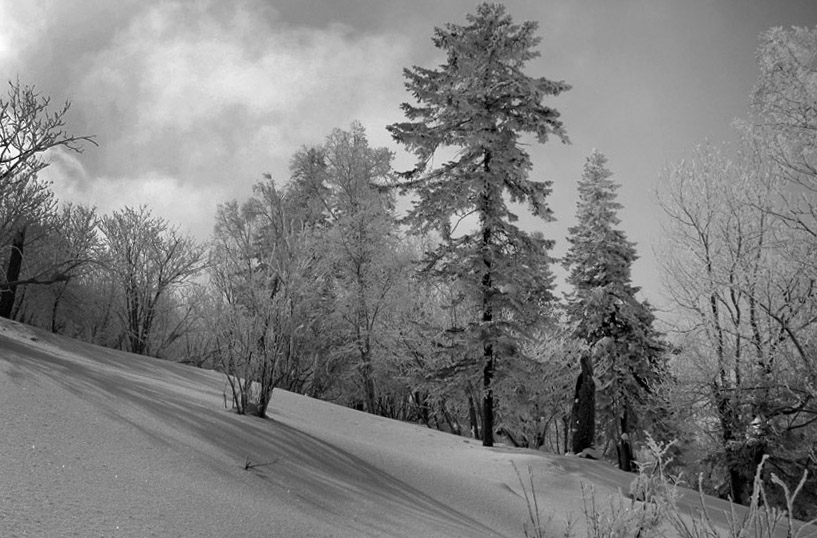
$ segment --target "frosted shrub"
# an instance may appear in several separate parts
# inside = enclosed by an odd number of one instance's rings
[[[582,484],[583,513],[585,517],[587,538],[650,538],[654,536],[675,536],[682,538],[817,538],[817,519],[805,523],[795,520],[792,515],[795,502],[805,485],[808,474],[805,470],[802,478],[793,491],[772,472],[771,481],[783,491],[786,507],[782,509],[773,506],[767,496],[762,479],[762,471],[768,457],[764,456],[756,471],[750,505],[743,510],[730,503],[725,525],[715,523],[699,480],[698,497],[700,506],[692,513],[684,512],[677,504],[680,477],[670,475],[667,470],[672,460],[667,454],[674,443],[658,443],[648,435],[644,460],[639,466],[639,475],[630,483],[628,499],[621,494],[611,497],[608,505],[600,505],[593,487],[587,488]],[[530,495],[526,490],[521,475],[517,472],[528,508],[528,521],[524,525],[525,538],[541,538],[545,535],[544,526],[551,518],[542,518],[534,486],[532,474],[529,468],[530,482]],[[564,537],[573,537],[572,525],[568,524]]]
[[[699,497],[700,507],[695,515],[682,513],[676,508],[669,512],[669,520],[680,538],[770,538],[774,537],[799,538],[817,538],[817,519],[805,523],[795,520],[792,515],[795,501],[806,483],[807,471],[804,472],[801,480],[793,492],[772,472],[771,481],[783,490],[787,509],[780,509],[770,504],[762,479],[762,470],[769,456],[764,456],[756,470],[750,503],[742,517],[735,508],[734,504],[730,503],[730,511],[726,513],[727,527],[722,529],[713,522],[711,511],[707,506],[699,478]]]

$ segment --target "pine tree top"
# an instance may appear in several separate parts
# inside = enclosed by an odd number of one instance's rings
[[[413,195],[413,205],[404,219],[416,233],[438,233],[443,241],[426,256],[426,267],[445,277],[459,280],[479,297],[487,312],[521,312],[534,289],[543,298],[552,288],[548,251],[554,242],[520,229],[509,202],[526,203],[534,215],[549,221],[553,215],[546,201],[551,192],[551,182],[529,180],[532,163],[520,137],[531,134],[541,143],[553,136],[568,142],[558,111],[544,104],[544,100],[570,88],[567,84],[525,74],[526,63],[538,56],[535,22],[514,23],[501,4],[479,4],[465,25],[449,24],[434,30],[433,43],[446,54],[446,61],[435,69],[415,66],[404,71],[406,87],[414,102],[401,104],[407,120],[387,127],[393,137],[416,156],[416,167],[396,178],[399,191]]]
[[[425,169],[432,152],[443,146],[467,147],[493,141],[484,138],[490,133],[499,139],[511,132],[533,132],[542,144],[552,134],[567,142],[567,137],[557,111],[541,104],[544,98],[571,89],[566,83],[528,76],[522,71],[527,62],[540,55],[535,48],[541,39],[534,34],[539,25],[531,20],[518,25],[514,24],[502,5],[485,3],[478,6],[476,14],[467,15],[468,25],[445,24],[444,28],[435,28],[434,45],[447,53],[447,62],[435,70],[415,66],[404,70],[405,85],[418,104],[404,103],[401,107],[410,121],[389,126],[391,133],[418,155],[420,169]]]
[[[417,159],[415,168],[403,174],[399,186],[404,191],[412,191],[418,199],[407,220],[424,233],[435,229],[445,234],[451,215],[463,215],[476,210],[481,195],[488,189],[500,197],[488,213],[498,221],[512,222],[517,219],[505,206],[501,193],[507,193],[511,201],[528,203],[533,213],[545,219],[552,219],[552,212],[544,201],[550,193],[550,183],[530,181],[527,177],[532,167],[529,155],[518,142],[521,135],[533,133],[542,144],[553,134],[566,143],[568,139],[557,111],[543,104],[544,99],[570,89],[568,84],[528,76],[523,71],[525,64],[540,54],[534,49],[540,40],[535,34],[537,23],[530,21],[517,25],[505,11],[504,6],[486,3],[478,6],[476,14],[468,15],[466,25],[449,24],[435,30],[433,44],[447,53],[447,61],[436,69],[417,67],[404,70],[407,88],[416,103],[403,103],[401,107],[409,121],[387,126],[393,137],[414,153]],[[455,153],[452,159],[435,166],[434,156],[445,149],[445,155]]]
[[[618,286],[623,294],[634,295],[637,289],[632,286],[630,280],[632,264],[637,258],[634,244],[627,239],[623,231],[615,228],[620,222],[616,212],[622,207],[616,200],[618,185],[611,179],[612,173],[606,168],[607,160],[605,156],[594,149],[587,159],[578,187],[579,197],[577,204],[577,224],[569,229],[568,240],[571,246],[563,261],[564,266],[569,270],[568,282],[578,290],[609,286]]]

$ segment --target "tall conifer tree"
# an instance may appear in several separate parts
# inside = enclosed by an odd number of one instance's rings
[[[650,306],[635,298],[639,289],[631,283],[631,266],[637,258],[634,244],[627,239],[623,231],[616,229],[620,222],[616,213],[622,207],[616,200],[617,185],[611,178],[611,172],[607,169],[605,156],[594,150],[587,160],[578,188],[577,225],[569,228],[569,250],[562,263],[569,270],[568,283],[574,288],[568,299],[568,312],[575,336],[590,345],[588,355],[582,358],[582,376],[593,375],[600,381],[599,402],[610,434],[631,433],[637,416],[636,409],[654,400],[655,386],[663,372],[662,347],[659,335],[652,326],[654,318]],[[594,399],[581,382],[593,381],[580,378],[574,403],[573,418],[574,451],[591,446],[594,436],[592,421]]]
[[[409,121],[388,126],[394,138],[417,156],[416,168],[402,176],[401,189],[414,195],[414,204],[406,219],[416,232],[438,231],[444,241],[426,255],[427,270],[462,281],[480,306],[481,318],[467,333],[474,353],[482,357],[484,446],[493,446],[494,377],[496,357],[518,351],[520,313],[533,290],[549,291],[551,283],[547,252],[553,242],[521,230],[514,224],[518,219],[506,202],[527,202],[532,212],[546,221],[553,218],[545,201],[551,190],[549,182],[535,182],[527,179],[532,166],[529,156],[520,143],[520,135],[530,133],[542,144],[552,135],[568,142],[557,111],[543,104],[543,99],[569,89],[568,84],[528,76],[522,71],[526,64],[540,54],[534,49],[541,39],[534,35],[538,24],[529,21],[516,26],[501,4],[479,4],[476,14],[467,15],[467,26],[449,24],[435,30],[433,45],[447,53],[447,61],[435,70],[418,67],[404,70],[406,86],[418,104],[403,103],[402,108]],[[458,230],[456,224],[471,214],[478,220],[474,229]],[[451,159],[436,165],[433,159],[440,151]]]

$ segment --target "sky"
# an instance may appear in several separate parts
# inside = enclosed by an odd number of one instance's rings
[[[95,134],[99,147],[89,146],[81,155],[59,150],[49,156],[52,164],[44,173],[60,200],[95,205],[100,213],[145,204],[157,215],[204,241],[209,237],[218,203],[246,199],[265,172],[284,183],[289,177],[289,159],[301,146],[320,145],[333,128],[347,128],[356,119],[365,126],[371,146],[392,148],[397,170],[410,168],[413,158],[391,140],[385,126],[404,119],[398,105],[410,98],[403,85],[402,69],[415,65],[434,69],[444,60],[431,41],[434,27],[448,23],[465,24],[465,14],[474,12],[477,2],[461,0],[200,0],[178,1],[124,0],[0,0],[0,78],[33,85],[56,104],[71,100],[67,126],[74,134]],[[758,35],[772,26],[817,26],[817,0],[510,0],[504,3],[515,22],[538,21],[541,56],[528,64],[527,74],[568,82],[573,89],[546,102],[559,111],[571,142],[568,146],[556,140],[528,147],[535,164],[530,179],[554,182],[550,203],[558,221],[548,224],[525,218],[522,225],[556,240],[555,255],[565,254],[567,229],[575,223],[576,188],[585,160],[594,148],[605,155],[619,189],[621,226],[641,255],[633,269],[633,281],[659,310],[666,307],[655,253],[660,239],[660,211],[654,195],[664,166],[688,156],[695,144],[733,139],[732,122],[745,114],[747,100],[757,75],[754,58]]]

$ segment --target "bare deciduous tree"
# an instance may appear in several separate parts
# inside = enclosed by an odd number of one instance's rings
[[[49,150],[60,147],[81,153],[83,143],[96,144],[92,136],[79,136],[69,133],[65,126],[65,116],[70,107],[69,101],[54,111],[50,110],[50,99],[39,94],[33,86],[24,86],[18,81],[10,83],[6,97],[0,97],[0,257],[6,269],[0,281],[0,317],[10,317],[15,303],[17,289],[20,285],[35,284],[49,284],[64,280],[51,274],[20,278],[29,228],[33,224],[39,223],[54,210],[55,201],[47,183],[38,180],[38,173],[49,164],[44,155]]]
[[[274,388],[280,386],[289,390],[301,391],[313,376],[315,366],[306,360],[310,342],[315,339],[311,329],[320,323],[320,315],[314,304],[321,279],[316,257],[312,255],[308,234],[295,218],[286,211],[285,192],[276,188],[270,177],[255,186],[254,196],[242,205],[232,202],[219,207],[211,252],[210,275],[212,285],[216,293],[213,333],[215,337],[216,360],[224,371],[231,389],[233,405],[238,413],[265,416]]]
[[[106,258],[104,262],[123,293],[123,300],[119,313],[124,329],[123,339],[125,349],[138,354],[150,354],[153,326],[163,300],[173,289],[199,274],[203,267],[204,250],[193,239],[182,235],[162,218],[152,216],[148,209],[143,206],[138,209],[128,207],[103,217],[100,225],[106,250]]]
[[[681,328],[688,339],[682,353],[686,359],[697,361],[698,385],[707,389],[710,415],[718,420],[719,461],[727,471],[730,494],[737,502],[747,502],[755,469],[766,453],[781,475],[796,479],[809,460],[808,445],[796,440],[814,438],[817,409],[814,400],[814,362],[803,348],[803,341],[812,341],[817,327],[813,286],[797,256],[791,256],[799,238],[777,215],[774,193],[779,185],[774,166],[748,145],[731,161],[711,145],[698,148],[690,159],[667,169],[659,199],[667,217],[665,229],[667,248],[661,257],[669,291],[683,313]]]

